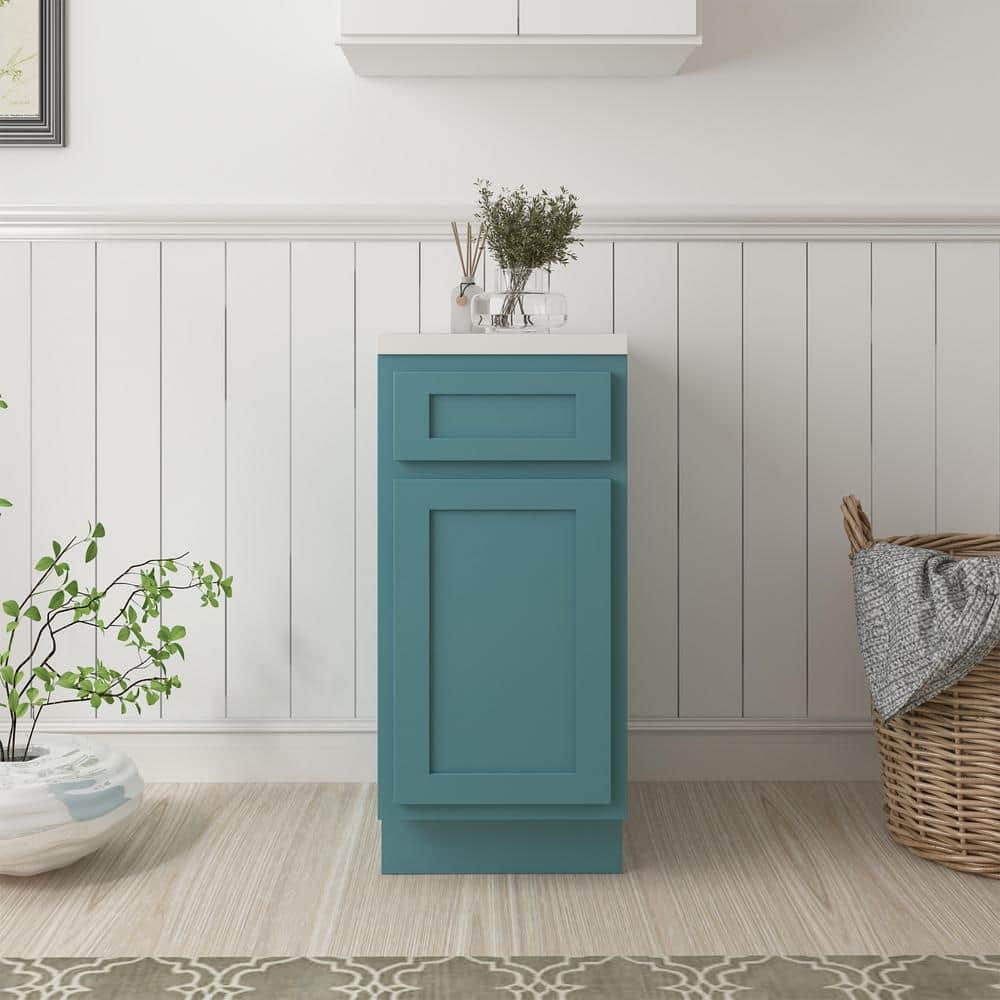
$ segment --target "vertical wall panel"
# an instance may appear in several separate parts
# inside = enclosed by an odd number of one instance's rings
[[[553,268],[551,276],[551,287],[553,291],[561,291],[567,296],[568,322],[559,332],[570,333],[612,333],[614,320],[613,259],[613,244],[605,241],[588,241],[574,249],[579,259],[571,262],[564,268],[558,265]]]
[[[933,532],[935,521],[935,248],[933,243],[885,242],[872,245],[872,486],[873,528],[878,535]]]
[[[461,269],[457,250],[452,239],[420,243],[420,321],[419,332],[424,333],[450,333],[451,316],[449,291],[460,282]]]
[[[744,272],[744,715],[752,717],[798,717],[806,714],[806,251],[803,243],[761,242],[744,244]]]
[[[810,243],[808,254],[809,407],[808,526],[809,548],[809,715],[819,718],[863,718],[868,716],[868,697],[856,640],[851,575],[840,510],[841,497],[854,492],[868,508],[870,496],[871,431],[870,408],[870,245],[864,242]]]
[[[630,610],[629,621],[630,706],[633,717],[671,717],[677,715],[677,467],[677,243],[618,242],[615,249],[616,331],[629,337],[629,438]]]
[[[1000,457],[997,450],[1000,431],[1000,291],[1000,266],[997,243],[940,243],[937,252],[937,530],[944,531],[995,533],[1000,529]]]
[[[372,242],[357,244],[356,273],[356,405],[357,409],[356,468],[357,551],[356,560],[356,646],[357,680],[356,713],[361,718],[374,717],[376,712],[377,616],[377,411],[377,337],[382,332],[416,332],[419,323],[418,244],[407,242]],[[393,275],[391,294],[386,294],[386,275]]]
[[[30,530],[30,405],[30,283],[31,249],[27,242],[0,242],[0,394],[9,406],[0,412],[0,495],[15,505],[11,508],[0,509],[0,602],[10,599],[22,600],[30,589],[32,560]],[[22,626],[12,652],[20,661],[30,650],[30,629]]]
[[[355,493],[354,338],[354,246],[348,242],[304,242],[292,244],[291,355],[292,374],[291,457],[291,568],[292,716],[302,718],[351,717],[355,712],[354,604]]]
[[[72,535],[87,531],[87,522],[95,520],[95,245],[90,242],[53,242],[35,242],[32,251],[32,374],[31,397],[32,427],[32,559],[51,551],[51,540],[67,541]],[[94,662],[96,650],[93,631],[83,627],[64,634],[53,666],[63,669]],[[85,719],[93,711],[86,705],[53,706],[46,717],[65,716]],[[81,559],[77,577],[82,587],[95,584],[93,563],[84,566]],[[43,661],[47,643],[43,640],[36,662]]]
[[[688,717],[740,716],[742,709],[742,672],[741,375],[742,246],[738,243],[683,243],[679,249],[679,580],[679,714]]]
[[[844,492],[858,492],[881,532],[931,530],[1000,528],[1000,251],[995,242],[940,243],[890,242],[746,243],[597,242],[553,280],[569,297],[572,331],[616,331],[631,336],[631,712],[636,718],[755,716],[868,717],[868,700],[854,635],[850,572],[838,505]],[[240,243],[221,243],[186,241],[152,242],[0,242],[0,390],[11,406],[0,415],[0,445],[7,459],[0,492],[18,505],[0,517],[0,597],[22,589],[34,558],[99,514],[109,527],[98,568],[101,577],[122,559],[181,549],[226,562],[236,577],[237,598],[228,607],[230,714],[236,717],[332,718],[375,714],[375,344],[379,332],[448,330],[448,293],[459,273],[453,244],[438,240],[358,245],[356,349],[352,242]],[[171,719],[218,719],[226,714],[226,617],[176,598],[167,612],[189,628],[186,686],[163,709]],[[92,661],[96,647],[89,632],[67,647],[59,663]],[[230,294],[226,406],[226,282]],[[338,567],[332,584],[323,562]]]
[[[107,586],[127,565],[160,556],[160,316],[159,243],[151,241],[110,241],[97,244],[97,515],[107,529],[96,564],[99,586]],[[136,665],[140,657],[125,647],[112,635],[98,637],[98,656],[113,668],[124,671]],[[130,590],[121,585],[109,592],[105,618],[111,622]],[[123,718],[109,707],[101,711],[110,719]],[[147,716],[159,715],[159,709],[146,709]],[[148,630],[155,637],[156,625]]]
[[[290,712],[290,606],[289,339],[289,288],[290,246],[282,242],[233,242],[227,249],[227,560],[238,594],[227,607],[227,700],[229,717],[287,717]]]
[[[162,447],[161,464],[162,544],[164,555],[175,556],[185,552],[206,564],[209,559],[226,565],[226,515],[225,291],[226,287],[225,244],[221,242],[167,242],[162,245]],[[183,685],[163,706],[163,717],[188,720],[225,718],[226,710],[226,609],[202,609],[197,592],[177,593],[167,609],[167,623],[184,625],[189,633],[185,642],[186,661],[178,667]],[[247,579],[238,583],[238,599],[258,585]]]

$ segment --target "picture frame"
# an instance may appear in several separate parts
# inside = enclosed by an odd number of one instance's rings
[[[65,23],[64,0],[0,0],[0,146],[64,145],[65,127],[64,74],[65,50]]]

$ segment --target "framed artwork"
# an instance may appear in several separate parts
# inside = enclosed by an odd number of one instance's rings
[[[63,0],[0,0],[0,145],[64,145],[64,17]]]

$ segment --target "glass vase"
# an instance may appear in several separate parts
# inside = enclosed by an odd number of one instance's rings
[[[563,326],[567,319],[566,298],[560,293],[552,292],[549,287],[549,273],[546,269],[516,268],[498,268],[494,274],[491,290],[476,295],[472,304],[473,322],[476,327],[488,329],[494,332],[546,332]]]

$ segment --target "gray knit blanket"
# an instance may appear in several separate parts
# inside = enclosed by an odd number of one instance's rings
[[[860,649],[874,706],[884,721],[917,706],[958,681],[1000,641],[1000,557],[977,557],[961,560],[933,550],[879,543],[854,555],[853,570],[857,626]]]

